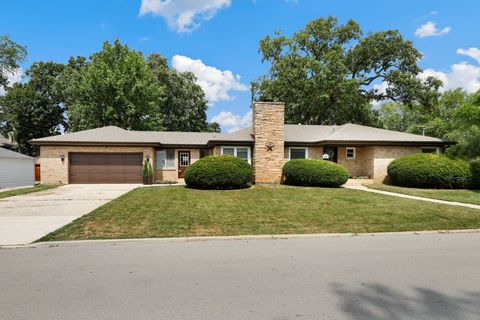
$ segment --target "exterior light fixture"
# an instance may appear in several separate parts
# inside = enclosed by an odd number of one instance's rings
[[[65,160],[65,156],[66,155],[63,154],[59,155],[60,158],[62,162],[62,164]]]
[[[149,163],[150,160],[150,156],[151,155],[147,154],[146,159]]]

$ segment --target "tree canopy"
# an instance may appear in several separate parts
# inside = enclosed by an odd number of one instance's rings
[[[27,142],[31,139],[58,134],[67,127],[64,114],[64,108],[61,101],[56,95],[54,91],[55,81],[64,68],[63,64],[59,64],[52,62],[38,62],[33,64],[25,73],[30,79],[27,83],[15,83],[7,92],[0,103],[0,109],[3,118],[0,125],[0,130],[5,136],[10,132],[14,132],[19,151],[23,153],[33,155],[34,153],[34,147]]]
[[[64,98],[71,130],[75,131],[113,125],[132,130],[163,130],[161,107],[164,102],[164,89],[156,83],[152,72],[146,63],[142,54],[130,49],[116,40],[113,45],[105,41],[101,51],[93,54],[88,62],[83,63],[84,59],[79,62],[70,60],[68,67],[76,70],[67,70],[60,78],[60,92]]]
[[[159,54],[151,54],[147,59],[147,64],[151,71],[158,85],[164,88],[165,95],[162,109],[163,121],[163,126],[170,131],[215,131],[215,128],[210,126],[206,121],[206,112],[208,107],[204,92],[200,86],[195,83],[196,79],[192,72],[180,73],[168,66],[167,60]]]
[[[416,77],[421,71],[417,64],[421,56],[420,52],[396,30],[390,30],[363,35],[359,25],[351,19],[344,25],[339,25],[335,17],[315,19],[308,23],[305,28],[288,37],[277,31],[273,37],[267,36],[259,42],[263,62],[270,62],[269,72],[252,84],[253,98],[257,100],[276,100],[286,102],[286,123],[321,124],[341,124],[347,122],[366,124],[374,123],[374,113],[370,104],[375,101],[391,100],[409,105],[419,103],[428,106],[434,105],[438,97],[438,88],[442,83],[432,77],[422,81]],[[384,82],[389,86],[383,91],[374,85]]]
[[[437,104],[428,109],[419,103],[413,107],[393,102],[388,102],[380,105],[378,115],[378,125],[386,129],[402,131],[419,134],[424,134],[458,142],[456,145],[448,147],[446,151],[450,156],[471,159],[476,157],[480,157],[480,91],[473,94],[469,94],[461,89],[457,89],[444,92],[441,96]]]
[[[95,53],[89,58],[81,57],[71,58],[66,65],[52,62],[34,62],[26,72],[27,82],[18,83],[7,89],[5,97],[0,97],[0,132],[6,135],[13,131],[18,144],[19,151],[33,155],[34,150],[27,140],[56,134],[113,125],[132,130],[175,131],[221,131],[218,123],[207,123],[206,118],[207,102],[202,88],[195,83],[196,79],[192,73],[180,73],[170,67],[165,58],[158,54],[152,54],[146,59],[141,52],[133,50],[116,40],[113,44],[108,42],[104,43],[101,51]],[[9,68],[13,68],[19,65],[11,64]]]
[[[26,48],[10,39],[11,38],[7,35],[3,36],[0,36],[0,88],[9,85],[8,80],[8,76],[13,73],[19,68],[19,64],[25,60],[27,53]]]

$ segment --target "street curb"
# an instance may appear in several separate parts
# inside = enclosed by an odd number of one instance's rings
[[[27,248],[48,247],[53,247],[77,245],[102,244],[109,244],[114,245],[118,243],[168,243],[191,242],[224,241],[243,240],[243,241],[254,240],[276,240],[320,238],[356,237],[375,236],[417,235],[442,234],[453,234],[480,233],[480,229],[461,229],[459,230],[446,230],[424,231],[383,232],[371,233],[329,233],[307,234],[289,234],[267,235],[250,235],[228,236],[203,236],[183,237],[161,238],[143,238],[121,239],[82,240],[62,241],[54,241],[40,242],[23,245],[14,245],[0,246],[0,249]]]

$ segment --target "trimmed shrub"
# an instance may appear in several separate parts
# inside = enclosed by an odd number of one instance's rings
[[[474,189],[480,189],[480,158],[476,158],[470,162],[471,176],[471,188]]]
[[[461,160],[452,159],[444,155],[434,154],[425,154],[420,153],[404,156],[393,160],[388,167],[388,173],[391,180],[392,184],[405,187],[442,189],[461,189],[468,188],[471,182],[471,174],[468,162]]]
[[[347,182],[349,175],[346,169],[340,165],[329,161],[323,160],[301,159],[295,159],[287,162],[282,169],[285,180],[285,184],[301,186],[328,187],[338,187]]]
[[[247,187],[252,181],[253,171],[251,166],[246,161],[236,157],[225,155],[219,156],[207,156],[195,162],[186,169],[185,174],[185,181],[188,187],[199,189],[237,189]]]

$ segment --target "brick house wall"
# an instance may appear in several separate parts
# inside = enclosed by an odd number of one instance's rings
[[[155,155],[154,173],[155,171],[154,180],[155,182],[159,182],[178,181],[178,151],[190,151],[190,164],[192,164],[200,158],[200,149],[196,148],[190,148],[192,149],[184,148],[175,148],[175,168],[171,169],[162,169],[157,167],[156,157]]]
[[[350,175],[350,176],[355,177],[361,176],[362,177],[373,177],[373,171],[374,147],[368,146],[370,147],[355,147],[356,151],[356,159],[346,159],[346,151],[347,147],[338,147],[337,163],[341,165],[346,168]]]
[[[356,158],[353,160],[346,159],[346,151],[347,147],[338,147],[337,163],[345,167],[352,177],[368,177],[372,179],[376,182],[381,182],[386,181],[388,174],[387,169],[390,162],[399,157],[410,154],[421,152],[421,147],[405,146],[364,146],[360,147],[356,147]],[[323,147],[308,147],[308,159],[323,159]],[[289,147],[284,147],[284,162],[288,161],[289,155]]]
[[[152,147],[133,147],[111,146],[40,146],[40,156],[39,160],[41,171],[41,182],[45,184],[65,184],[69,183],[68,179],[69,157],[69,152],[122,152],[143,153],[143,157],[144,161],[148,157],[153,161],[152,166],[155,162],[155,149]],[[63,163],[60,158],[60,154],[65,156]]]
[[[417,153],[421,152],[421,147],[407,146],[374,146],[374,159],[373,168],[374,166],[373,178],[375,182],[388,182],[388,176],[387,169],[390,162],[399,157],[410,154]]]

